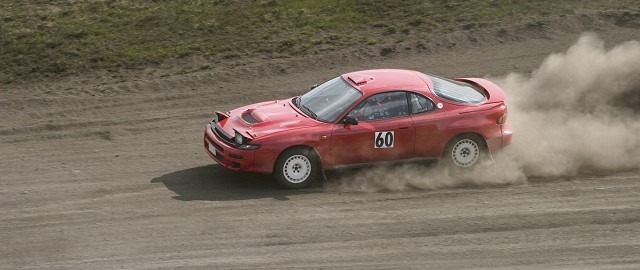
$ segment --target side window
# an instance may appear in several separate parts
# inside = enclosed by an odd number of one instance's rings
[[[349,114],[362,121],[378,120],[409,115],[409,109],[406,92],[399,92],[391,92],[376,94],[366,99],[356,106]]]
[[[409,98],[411,106],[411,112],[412,114],[416,114],[425,112],[430,111],[434,109],[434,104],[432,101],[425,97],[421,95],[413,93],[409,93]]]

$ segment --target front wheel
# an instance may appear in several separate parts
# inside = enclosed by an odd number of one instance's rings
[[[468,135],[463,135],[455,138],[448,144],[445,151],[444,160],[445,163],[460,168],[468,168],[477,164],[486,154],[486,148],[481,139],[476,136]]]
[[[318,159],[314,151],[309,149],[293,149],[285,151],[278,159],[274,171],[274,176],[278,184],[284,188],[291,189],[303,188],[311,185],[316,178],[320,170]]]

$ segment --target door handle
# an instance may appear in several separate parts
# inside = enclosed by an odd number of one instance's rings
[[[408,129],[410,127],[401,127],[398,129]]]

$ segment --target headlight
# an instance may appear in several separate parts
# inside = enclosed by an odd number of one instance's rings
[[[244,138],[242,134],[236,131],[235,136],[235,141],[237,145],[242,145],[244,142]]]
[[[236,131],[235,134],[234,140],[237,145],[238,149],[243,150],[254,150],[260,148],[261,145],[257,144],[250,144],[248,139],[241,134],[240,132]]]
[[[211,121],[212,124],[216,122],[218,122],[218,116],[217,112],[215,113],[214,114]]]

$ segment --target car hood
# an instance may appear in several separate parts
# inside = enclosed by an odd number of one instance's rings
[[[291,101],[291,99],[278,100],[259,103],[246,106],[228,112],[228,118],[219,122],[219,125],[232,137],[236,130],[251,138],[257,138],[288,130],[316,126],[321,123],[310,118],[299,111]]]

